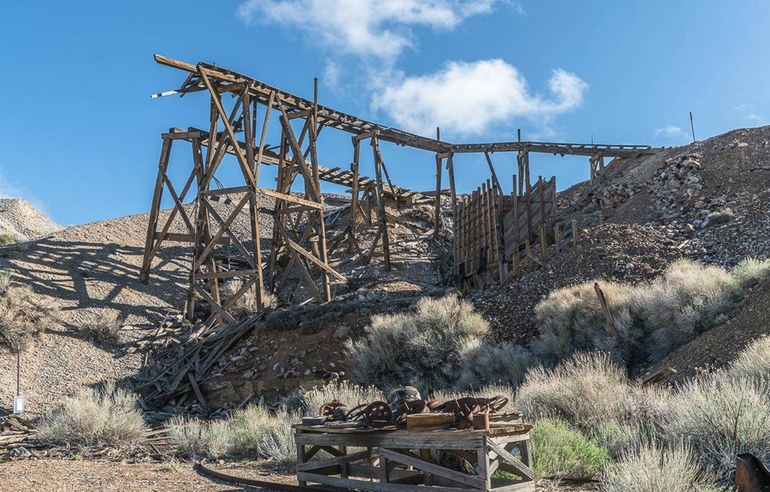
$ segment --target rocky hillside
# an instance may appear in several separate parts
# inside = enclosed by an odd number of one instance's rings
[[[63,228],[39,212],[28,202],[22,199],[6,198],[0,199],[0,235],[4,235],[9,239],[5,242],[17,242],[30,240],[56,232]]]

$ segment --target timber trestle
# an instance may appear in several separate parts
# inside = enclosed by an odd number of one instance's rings
[[[162,134],[162,145],[147,232],[141,278],[147,283],[155,257],[166,240],[193,244],[186,315],[192,320],[198,299],[210,305],[207,324],[234,320],[229,309],[249,292],[255,292],[257,310],[264,306],[266,291],[278,292],[292,280],[303,284],[311,300],[325,303],[332,299],[335,284],[348,282],[329,262],[329,254],[340,245],[366,262],[381,253],[385,272],[392,268],[387,204],[398,207],[429,199],[393,184],[380,144],[389,143],[428,151],[435,156],[436,180],[434,203],[434,238],[440,237],[443,175],[448,174],[452,216],[456,229],[468,231],[455,236],[455,278],[483,284],[490,275],[502,281],[520,256],[512,254],[542,241],[552,222],[544,200],[550,203],[556,192],[544,185],[530,185],[529,152],[589,156],[592,180],[602,176],[604,157],[621,158],[655,153],[659,150],[641,145],[573,144],[520,141],[455,145],[441,140],[439,131],[434,139],[377,124],[318,104],[317,79],[311,101],[237,72],[203,62],[193,65],[155,54],[157,63],[183,71],[187,75],[179,89],[152,95],[156,97],[203,92],[208,95],[209,129],[174,129]],[[484,153],[492,178],[467,200],[456,193],[455,160],[460,154]],[[320,132],[328,127],[351,134],[352,158],[349,168],[321,166],[317,144]],[[321,180],[349,188],[351,201],[344,228],[327,239]],[[497,152],[518,152],[519,178],[511,198],[504,195],[490,156]],[[189,143],[193,156],[182,183],[172,181],[171,150],[181,141]],[[240,183],[225,187],[217,177],[227,156],[235,157]],[[272,237],[269,252],[262,253],[260,214],[272,216]],[[371,148],[374,178],[360,175],[361,144],[366,141]],[[260,171],[263,164],[278,166],[276,186],[259,186]],[[376,230],[373,243],[364,250],[357,236],[361,226]],[[221,284],[236,279],[240,282],[234,295],[221,299]],[[164,196],[174,203],[169,215],[161,221]],[[527,230],[522,232],[522,206],[527,210]],[[514,246],[509,247],[508,234],[513,227]],[[274,139],[278,127],[279,139],[268,144],[268,135]],[[511,208],[518,211],[506,222]],[[471,231],[465,221],[474,221]]]
[[[316,483],[331,486],[366,491],[389,492],[415,492],[424,491],[463,492],[482,491],[507,492],[535,490],[529,430],[529,426],[513,425],[497,427],[487,430],[441,430],[425,432],[414,432],[404,429],[395,430],[361,429],[331,429],[327,426],[307,426],[299,425],[294,427],[298,461],[297,476],[300,486]]]

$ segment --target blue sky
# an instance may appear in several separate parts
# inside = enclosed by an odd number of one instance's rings
[[[700,140],[735,128],[765,125],[770,119],[770,3],[765,0],[725,1],[697,0],[596,1],[394,0],[379,3],[366,0],[102,1],[5,2],[0,10],[0,195],[26,198],[64,226],[147,211],[157,170],[161,132],[170,127],[205,126],[208,106],[204,94],[150,100],[149,94],[176,88],[185,77],[179,72],[153,63],[153,52],[190,62],[211,61],[310,98],[314,76],[320,77],[320,103],[391,126],[432,135],[439,124],[446,139],[456,142],[512,140],[520,127],[525,139],[676,146],[691,141],[688,112],[694,112],[696,135]],[[383,154],[396,184],[416,189],[430,189],[435,169],[433,155],[383,144]],[[533,174],[556,175],[560,189],[588,176],[587,158],[532,157]],[[321,163],[330,167],[349,165],[351,154],[348,136],[329,131],[321,136]],[[459,191],[472,190],[488,177],[483,157],[463,156],[456,159]],[[497,171],[505,188],[515,168],[513,155],[494,155]],[[184,153],[174,157],[180,170],[186,165]],[[271,172],[262,175],[262,185],[270,185]]]

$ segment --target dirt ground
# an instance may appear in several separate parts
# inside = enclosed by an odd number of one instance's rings
[[[243,486],[212,479],[197,472],[191,462],[144,463],[126,463],[105,461],[79,460],[42,459],[38,460],[22,460],[0,463],[0,492],[17,492],[21,490],[33,490],[41,492],[79,491],[83,490],[133,492],[199,491],[205,492],[270,491],[266,489]],[[212,467],[218,471],[250,479],[296,485],[295,477],[291,471],[267,464],[245,463],[220,463]],[[579,492],[598,491],[599,484],[592,482],[588,483],[556,482],[541,480],[537,485],[536,492],[547,492],[564,491]]]
[[[210,478],[197,472],[191,462],[144,463],[129,463],[87,460],[74,460],[42,459],[40,460],[20,460],[0,464],[0,492],[10,491],[33,490],[42,492],[75,491],[102,491],[141,492],[192,491],[213,492],[236,491],[256,491],[269,490],[228,483]],[[295,484],[294,475],[275,474],[277,471],[250,463],[217,464],[215,469],[230,474],[255,480]]]

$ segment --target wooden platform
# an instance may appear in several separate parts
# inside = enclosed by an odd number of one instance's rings
[[[308,426],[296,425],[295,430],[298,462],[297,475],[301,486],[313,483],[358,490],[391,492],[402,491],[410,492],[432,490],[449,492],[486,491],[506,492],[535,490],[529,431],[530,427],[523,425],[506,425],[486,430],[447,430],[427,432],[412,432],[393,428],[377,430],[369,429],[332,428],[328,426]]]

